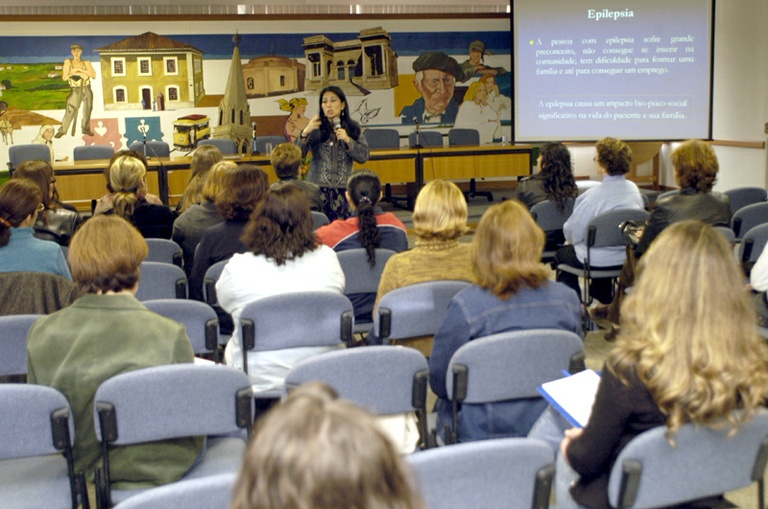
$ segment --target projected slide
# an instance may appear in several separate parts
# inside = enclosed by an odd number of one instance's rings
[[[707,0],[633,0],[629,1],[541,0],[513,0],[515,74],[515,137],[517,141],[568,140],[595,140],[609,135],[631,140],[669,140],[710,137],[711,54],[712,4]]]

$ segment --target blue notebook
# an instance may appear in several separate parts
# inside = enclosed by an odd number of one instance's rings
[[[542,384],[538,389],[542,396],[575,427],[584,427],[589,419],[600,379],[599,374],[592,370],[585,370],[578,373],[556,380]]]

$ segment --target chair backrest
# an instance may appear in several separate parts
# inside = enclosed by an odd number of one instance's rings
[[[184,299],[161,299],[144,301],[143,304],[152,311],[185,325],[186,331],[195,354],[214,353],[214,361],[218,362],[218,317],[214,309],[209,305],[203,302]]]
[[[51,150],[46,144],[22,144],[20,145],[13,145],[8,148],[9,161],[14,169],[20,165],[23,162],[30,160],[42,160],[51,163],[53,158]]]
[[[329,218],[322,212],[316,211],[311,211],[311,214],[313,222],[313,230],[317,230],[320,227],[329,224],[330,222]]]
[[[0,316],[0,376],[6,376],[23,374],[27,374],[27,340],[30,328],[43,315],[39,314],[26,314],[24,315],[16,315]]]
[[[479,131],[475,129],[459,128],[451,128],[448,133],[448,138],[449,146],[476,146],[480,145],[480,138]]]
[[[185,272],[179,267],[172,264],[157,262],[146,261],[141,263],[140,269],[141,277],[136,297],[140,301],[159,299],[166,299],[179,298],[184,299],[188,298],[188,284]]]
[[[613,466],[608,487],[609,499],[613,507],[638,509],[675,506],[679,503],[720,494],[750,485],[754,481],[762,482],[768,456],[768,412],[761,411],[754,420],[744,425],[732,436],[728,436],[730,428],[714,430],[706,427],[685,423],[673,437],[676,446],[672,447],[665,437],[668,428],[662,426],[649,430],[632,439],[620,453]],[[758,499],[758,507],[763,507],[763,501]]]
[[[197,144],[198,147],[204,145],[212,145],[217,147],[222,153],[226,155],[237,154],[237,144],[234,140],[230,139],[218,138],[206,138],[208,139],[199,140]]]
[[[300,347],[321,346],[335,346],[341,343],[350,344],[354,319],[352,304],[346,296],[331,291],[309,291],[282,294],[261,298],[246,304],[241,313],[241,322],[244,360],[243,365],[247,371],[247,351],[266,351]]]
[[[724,191],[723,194],[729,197],[729,203],[732,214],[744,207],[756,203],[765,202],[768,198],[768,192],[765,188],[759,187],[740,187]]]
[[[473,340],[461,346],[453,355],[449,363],[446,389],[450,399],[470,403],[487,403],[514,399],[540,397],[537,387],[543,383],[562,378],[563,369],[573,372],[583,369],[583,341],[576,333],[557,329],[534,329],[504,332]]]
[[[363,133],[370,149],[399,149],[400,143],[399,132],[395,129],[365,129]]]
[[[731,220],[731,226],[735,233],[737,239],[741,239],[745,233],[755,226],[768,222],[768,202],[762,202],[745,206],[734,213]]]
[[[713,226],[714,229],[722,234],[730,244],[734,244],[736,239],[735,238],[735,234],[733,230],[728,226]]]
[[[588,249],[592,248],[612,246],[624,246],[625,242],[622,230],[619,227],[623,222],[631,220],[640,223],[646,222],[649,216],[647,211],[640,209],[615,209],[597,215],[588,222],[586,237]]]
[[[146,152],[145,149],[145,145],[143,141],[138,141],[134,142],[130,145],[130,149],[145,155],[147,157],[170,157],[170,147],[168,143],[162,141],[152,140],[146,140]]]
[[[424,148],[441,148],[444,146],[443,141],[443,137],[441,133],[437,131],[429,130],[426,131],[422,130],[418,134],[418,138],[416,132],[411,132],[408,139],[410,148],[413,148],[419,145]]]
[[[535,220],[544,232],[562,230],[564,224],[568,219],[572,213],[575,200],[574,198],[568,198],[562,211],[555,200],[545,200],[535,204],[530,211]]]
[[[399,288],[384,295],[379,303],[377,313],[374,314],[374,329],[379,338],[393,340],[432,335],[436,334],[444,319],[449,304],[454,295],[471,284],[466,281],[443,280],[420,283]]]
[[[198,365],[190,363],[149,367],[119,374],[102,383],[94,396],[94,415],[97,438],[113,445],[126,445],[182,437],[239,434],[250,429],[253,413],[251,381],[242,371],[221,365]]]
[[[268,143],[272,144],[272,148],[274,148],[278,145],[284,143],[288,141],[284,136],[275,136],[258,136],[256,139],[256,147],[258,152],[262,154],[266,154],[266,144]]]
[[[345,276],[345,294],[368,293],[376,293],[378,289],[379,284],[384,267],[391,256],[396,254],[394,251],[380,248],[375,250],[375,262],[374,266],[369,266],[366,250],[361,248],[342,251],[337,253],[338,259]]]
[[[548,508],[554,468],[553,451],[542,441],[531,438],[505,438],[463,443],[419,452],[406,456],[421,494],[429,509],[505,509],[509,507],[543,509]]]
[[[229,473],[181,481],[151,489],[130,498],[116,506],[120,509],[229,509],[232,499],[232,493],[237,474]]]
[[[203,285],[203,294],[205,302],[212,306],[216,306],[218,302],[216,294],[215,285],[222,273],[224,268],[229,260],[227,259],[218,262],[208,268],[205,273]]]
[[[112,146],[104,145],[88,145],[84,146],[78,146],[73,149],[73,158],[75,161],[86,160],[92,160],[111,159],[114,154],[114,150]]]
[[[751,228],[745,233],[739,246],[739,259],[748,275],[757,260],[765,248],[768,241],[768,222],[758,225]]]
[[[673,196],[674,195],[679,194],[680,190],[678,189],[674,189],[672,190],[666,191],[662,193],[661,193],[657,196],[656,201],[658,201],[669,196]]]
[[[152,262],[156,262],[173,264],[182,267],[183,253],[182,248],[173,240],[157,238],[147,238],[146,240],[149,249],[147,257],[144,261]]]
[[[0,485],[0,507],[33,507],[78,508],[78,498],[71,447],[74,430],[74,423],[67,399],[58,391],[47,386],[20,384],[0,384],[0,446],[0,478],[4,480]],[[45,457],[29,461],[34,457]]]

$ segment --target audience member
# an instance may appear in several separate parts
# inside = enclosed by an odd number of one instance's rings
[[[751,419],[768,394],[767,347],[756,331],[754,309],[743,287],[743,275],[733,255],[732,247],[721,234],[702,222],[685,220],[667,227],[651,245],[639,264],[636,285],[622,305],[622,327],[615,346],[606,359],[600,383],[589,421],[583,429],[568,429],[560,445],[556,478],[557,507],[608,508],[608,478],[617,455],[632,438],[653,427],[665,425],[671,442],[682,424],[689,422],[699,426],[720,427],[727,423],[737,426]],[[548,409],[541,421],[555,414]]]
[[[274,509],[297,508],[330,509],[421,509],[425,507],[414,487],[411,474],[403,460],[370,414],[346,400],[338,399],[334,390],[319,381],[300,386],[259,421],[235,486],[232,509]]]
[[[445,180],[439,179],[428,182],[421,190],[416,199],[412,216],[414,229],[416,236],[415,245],[413,249],[392,256],[388,261],[382,274],[376,298],[376,307],[384,295],[398,288],[419,283],[437,280],[452,280],[473,281],[473,272],[470,257],[470,243],[460,243],[458,238],[467,231],[467,203],[462,192],[455,183]],[[431,354],[433,337],[428,337],[405,340],[401,343],[418,349],[428,358]],[[375,335],[369,334],[367,339],[370,344],[379,342]]]
[[[275,187],[285,183],[297,186],[306,194],[309,201],[311,210],[321,212],[323,211],[323,197],[317,184],[299,179],[299,171],[301,163],[301,149],[296,145],[292,143],[283,143],[274,148],[271,154],[271,164],[280,182],[273,183],[271,187]]]
[[[215,200],[222,190],[222,182],[226,173],[230,172],[237,167],[236,163],[229,161],[220,161],[215,163],[209,172],[202,187],[202,201],[188,207],[180,216],[176,218],[173,225],[172,238],[182,249],[183,253],[184,269],[188,276],[192,273],[195,251],[199,243],[204,230],[209,227],[222,222],[224,218],[216,207]]]
[[[75,208],[59,201],[59,196],[55,184],[56,180],[51,167],[49,163],[41,160],[29,160],[20,164],[13,174],[13,178],[25,178],[31,180],[37,184],[41,191],[44,210],[38,214],[34,226],[37,236],[46,240],[53,240],[64,246],[68,245],[76,229],[83,221],[82,217]]]
[[[308,202],[303,192],[293,185],[267,191],[266,198],[258,206],[246,227],[242,239],[249,252],[232,256],[216,285],[216,292],[221,307],[232,315],[235,327],[225,351],[226,364],[243,370],[243,360],[239,322],[241,312],[248,303],[264,297],[287,293],[315,290],[343,293],[345,284],[344,275],[334,251],[316,241]],[[252,352],[248,356],[248,370],[256,392],[282,388],[284,378],[290,368],[302,359],[334,348],[332,347],[304,347],[269,351]]]
[[[192,206],[205,200],[203,188],[209,172],[214,165],[223,159],[223,155],[219,148],[214,145],[206,144],[198,146],[195,150],[191,161],[190,168],[192,172],[190,179],[177,205],[176,210],[179,213],[184,212]]]
[[[139,159],[148,171],[148,165],[146,157],[139,152],[126,149],[114,153],[103,173],[106,180],[106,185],[109,193],[98,199],[93,211],[94,215],[108,212],[112,209],[115,190],[112,186],[110,178],[110,169],[113,163],[119,158],[123,156],[130,156]],[[162,201],[159,196],[150,193],[145,189],[139,189],[137,194],[151,204],[163,205]]]
[[[578,298],[567,286],[547,280],[549,271],[540,261],[544,243],[544,235],[524,206],[515,200],[508,200],[503,203],[491,206],[481,218],[471,248],[471,258],[476,284],[459,292],[450,303],[443,323],[436,335],[429,364],[430,372],[430,386],[438,397],[436,408],[438,413],[437,430],[442,433],[446,424],[451,423],[451,405],[446,388],[447,371],[451,357],[461,346],[475,339],[506,331],[534,329],[562,329],[582,335],[580,302]],[[458,435],[460,441],[465,441],[512,436],[525,436],[547,404],[541,397],[486,404],[462,404],[458,419]]]
[[[228,259],[234,254],[249,251],[241,240],[241,236],[252,213],[263,199],[268,188],[268,177],[262,169],[252,165],[240,165],[227,172],[222,181],[222,188],[215,200],[216,208],[225,220],[204,230],[194,256],[193,266],[189,279],[190,299],[203,300],[202,287],[206,271],[217,262]]]
[[[0,186],[0,272],[45,272],[59,275],[68,280],[72,279],[65,257],[59,245],[54,242],[35,238],[33,226],[36,221],[37,214],[44,211],[42,194],[35,182],[27,179],[13,179]]]
[[[149,251],[146,242],[134,227],[120,217],[101,215],[86,221],[73,238],[69,251],[69,257],[75,281],[85,294],[70,306],[38,320],[30,330],[27,349],[29,383],[51,386],[67,396],[74,418],[75,430],[73,451],[76,471],[84,471],[89,477],[100,464],[100,450],[94,427],[94,394],[102,382],[118,374],[146,367],[177,363],[192,363],[194,355],[184,326],[147,310],[135,297],[140,277],[140,264]],[[113,448],[110,454],[111,479],[127,489],[164,484],[178,480],[192,466],[202,450],[203,439],[192,437]]]
[[[597,154],[596,160],[599,173],[604,175],[602,183],[588,190],[576,199],[573,212],[562,228],[567,244],[555,253],[554,265],[565,264],[580,268],[586,263],[586,230],[589,222],[597,215],[616,209],[644,209],[644,202],[636,184],[626,179],[625,175],[630,169],[632,154],[630,147],[621,140],[608,137],[601,140],[596,143]],[[625,259],[624,246],[610,246],[590,249],[590,265],[596,269],[620,269]],[[611,301],[613,280],[609,278],[591,279],[590,294],[600,302],[607,303]],[[572,288],[582,298],[577,276],[564,272],[557,272],[557,280]]]
[[[366,250],[369,265],[374,266],[376,262],[376,249],[381,248],[401,252],[408,249],[407,230],[403,223],[391,212],[383,212],[378,205],[382,195],[379,177],[374,172],[367,170],[358,170],[352,174],[347,183],[346,197],[353,216],[345,220],[339,219],[316,230],[319,241],[338,252],[350,249],[362,248]],[[374,305],[376,293],[369,293],[348,295],[354,306],[356,320],[371,321],[371,315]]]

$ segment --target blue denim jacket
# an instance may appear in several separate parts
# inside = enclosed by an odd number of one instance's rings
[[[451,422],[451,406],[446,389],[447,370],[451,357],[459,347],[471,340],[507,331],[549,328],[567,330],[582,335],[580,302],[575,292],[563,284],[550,281],[544,286],[536,289],[523,288],[507,300],[501,300],[492,293],[474,285],[459,292],[450,303],[445,320],[435,338],[431,357],[429,361],[431,387],[438,397],[436,408],[438,413],[437,430],[442,435],[445,425]],[[459,413],[459,440],[464,441],[511,436],[525,436],[546,405],[542,398],[529,399],[483,404],[464,404]]]

